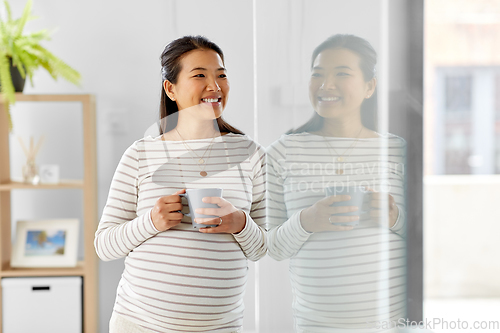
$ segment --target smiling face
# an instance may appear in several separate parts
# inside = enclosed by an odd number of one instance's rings
[[[360,65],[360,57],[355,53],[347,49],[341,48],[335,49],[328,49],[321,52],[314,61],[309,86],[309,94],[310,100],[316,112],[321,116],[325,118],[340,118],[359,117],[361,105],[365,98],[369,98],[373,93],[376,85],[376,79],[371,79],[366,83]]]
[[[178,109],[191,114],[192,116],[205,119],[214,119],[220,117],[224,109],[227,102],[229,90],[229,84],[223,62],[218,53],[212,50],[200,49],[196,49],[183,55],[180,61],[181,70],[178,75],[177,82],[174,84],[166,80],[164,83],[164,88],[168,97],[176,102]]]

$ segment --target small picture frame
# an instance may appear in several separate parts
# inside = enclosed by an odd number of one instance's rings
[[[79,219],[56,219],[52,220],[28,221],[18,221],[16,227],[16,241],[13,248],[11,259],[11,267],[22,267],[26,268],[43,267],[75,267],[77,264],[77,256],[79,224]]]
[[[40,182],[44,184],[58,184],[59,182],[59,165],[49,165],[41,164],[39,170]]]

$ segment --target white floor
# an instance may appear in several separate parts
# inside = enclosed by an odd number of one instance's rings
[[[424,303],[424,317],[427,323],[436,323],[428,327],[433,333],[456,332],[473,332],[486,333],[495,332],[500,333],[500,299],[456,299],[450,298],[448,299],[427,299]],[[477,325],[483,325],[483,328],[474,328],[475,323]]]

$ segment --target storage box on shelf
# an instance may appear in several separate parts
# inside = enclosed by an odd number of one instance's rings
[[[16,103],[33,102],[33,107],[36,108],[36,102],[80,102],[82,106],[83,131],[84,175],[83,180],[63,180],[58,184],[46,184],[32,185],[12,181],[10,170],[9,137],[8,122],[4,106],[0,98],[0,278],[12,277],[71,276],[81,276],[83,280],[83,333],[97,333],[97,257],[94,250],[93,243],[94,234],[97,226],[97,193],[95,103],[93,95],[36,95],[17,93],[16,98]],[[83,224],[84,260],[79,262],[76,267],[68,268],[14,268],[10,266],[11,251],[12,247],[11,240],[11,191],[27,189],[49,189],[56,190],[70,188],[81,189],[83,193]],[[2,321],[2,305],[0,301],[0,324]],[[2,299],[2,291],[0,287],[0,299]],[[0,333],[2,333],[2,325],[0,325]]]
[[[67,277],[2,278],[1,284],[3,291],[2,300],[4,316],[2,324],[5,333],[18,332],[48,332],[81,333],[82,329],[82,277]]]

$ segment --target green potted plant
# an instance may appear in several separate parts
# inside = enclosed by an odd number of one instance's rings
[[[33,87],[32,77],[35,70],[42,66],[55,79],[61,77],[75,84],[79,84],[81,78],[79,73],[53,54],[43,47],[40,43],[45,40],[50,40],[50,32],[45,29],[37,32],[26,34],[22,33],[27,22],[35,18],[31,13],[32,4],[32,0],[28,0],[25,6],[21,17],[17,19],[13,19],[11,9],[8,2],[4,1],[6,12],[6,19],[0,18],[0,82],[2,95],[9,123],[9,129],[12,129],[12,123],[10,115],[10,105],[15,103],[15,92],[22,92],[27,75]],[[13,78],[23,80],[16,91],[14,87]]]

